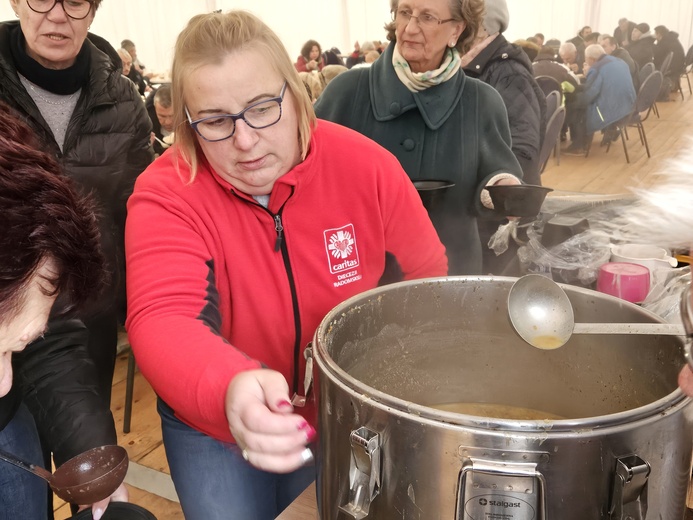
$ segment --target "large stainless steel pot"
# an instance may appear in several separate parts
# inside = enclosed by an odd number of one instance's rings
[[[682,520],[693,445],[690,402],[677,388],[677,373],[685,362],[682,340],[669,336],[574,336],[563,348],[543,352],[524,343],[513,330],[508,320],[506,298],[514,278],[454,277],[393,284],[355,296],[328,313],[315,334],[314,353],[319,379],[320,470],[318,488],[322,519],[433,520],[579,520],[612,519]],[[659,318],[636,306],[587,289],[565,286],[579,322],[657,322]],[[439,411],[429,406],[453,402],[493,403],[543,410],[568,418],[564,420],[506,420]]]

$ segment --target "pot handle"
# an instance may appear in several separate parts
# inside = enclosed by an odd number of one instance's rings
[[[617,459],[610,509],[610,520],[617,520],[629,519],[636,520],[643,520],[646,516],[648,506],[647,497],[647,482],[651,469],[648,463],[636,455],[633,455]]]
[[[512,462],[507,460],[499,461],[469,457],[463,466],[460,476],[456,520],[494,518],[505,518],[513,520],[547,520],[546,485],[544,477],[537,469],[537,464],[533,462]]]
[[[364,427],[362,427],[350,433],[351,455],[349,478],[350,486],[347,504],[340,506],[339,509],[353,519],[358,520],[368,517],[372,500],[379,494],[381,486],[381,455],[378,434]]]

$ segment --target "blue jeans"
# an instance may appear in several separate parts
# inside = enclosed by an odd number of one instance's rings
[[[157,406],[162,422],[163,441],[172,477],[186,520],[274,520],[316,477],[316,466],[306,466],[288,474],[275,474],[256,469],[244,460],[235,444],[218,441],[186,425],[176,418],[171,408],[159,398]]]
[[[0,463],[0,520],[46,520],[48,508],[47,499],[48,495],[46,482],[40,478],[1,460]],[[35,465],[43,467],[43,458],[38,433],[32,416],[26,407],[22,404],[10,423],[0,433],[0,449],[14,455],[18,458]]]

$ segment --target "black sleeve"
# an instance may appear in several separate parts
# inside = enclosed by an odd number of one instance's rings
[[[45,337],[34,342],[16,356],[16,383],[19,387],[24,401],[33,415],[44,446],[53,452],[56,465],[60,465],[74,456],[94,447],[118,443],[114,422],[108,403],[99,395],[96,369],[86,349],[88,332],[80,320],[61,320],[51,323]]]

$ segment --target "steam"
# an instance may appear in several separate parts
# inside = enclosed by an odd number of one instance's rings
[[[626,209],[619,220],[620,234],[622,239],[633,243],[652,244],[672,250],[690,250],[693,246],[693,138],[685,153],[668,163],[665,171],[658,173],[655,185],[647,189],[632,189],[637,201]]]

